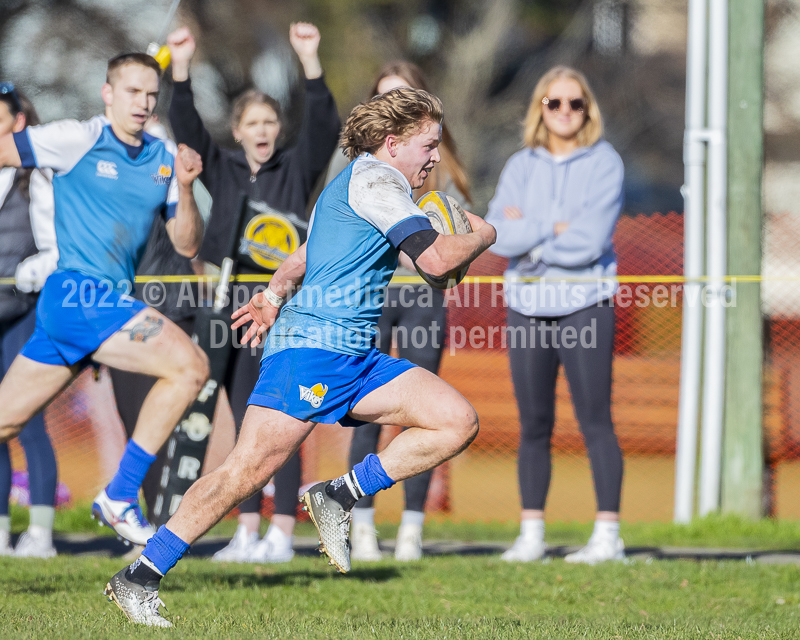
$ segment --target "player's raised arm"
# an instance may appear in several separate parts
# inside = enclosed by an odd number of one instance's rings
[[[21,167],[21,159],[15,143],[13,133],[9,133],[0,137],[0,168],[5,167],[13,167],[17,168]]]
[[[202,162],[199,154],[184,144],[179,146],[175,161],[175,170],[178,193],[178,199],[174,217],[170,218],[166,225],[167,233],[175,248],[176,252],[185,257],[193,258],[199,251],[203,235],[203,223],[193,194],[192,183],[202,171]]]
[[[245,347],[252,339],[252,346],[258,345],[262,340],[263,335],[270,329],[276,320],[280,309],[289,292],[297,287],[302,281],[305,275],[306,267],[306,243],[304,243],[284,261],[272,277],[266,291],[260,292],[253,296],[248,304],[235,311],[231,316],[235,321],[231,328],[236,329],[250,322],[252,323],[240,343]]]

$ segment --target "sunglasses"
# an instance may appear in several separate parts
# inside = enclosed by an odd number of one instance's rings
[[[0,82],[0,96],[8,96],[12,103],[14,110],[18,113],[22,111],[20,100],[13,83],[9,82]]]
[[[573,112],[583,112],[586,107],[586,101],[582,98],[577,98],[564,101],[564,100],[557,98],[551,99],[545,96],[542,100],[542,104],[548,107],[549,111],[558,112],[565,101]]]

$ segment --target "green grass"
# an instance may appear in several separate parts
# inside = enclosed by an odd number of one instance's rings
[[[11,638],[105,638],[158,637],[181,638],[455,638],[671,638],[797,638],[800,634],[800,574],[795,567],[726,562],[661,561],[591,567],[571,566],[558,559],[546,564],[508,565],[493,557],[465,557],[449,556],[403,566],[390,561],[355,568],[347,577],[335,574],[318,558],[297,558],[286,566],[215,565],[203,560],[186,559],[163,581],[161,595],[170,608],[167,615],[176,625],[171,631],[135,628],[100,594],[106,580],[125,563],[118,559],[60,557],[51,561],[0,559],[0,636]]]
[[[638,561],[594,567],[572,566],[559,559],[527,565],[509,565],[492,556],[434,556],[419,563],[399,564],[388,560],[372,565],[357,564],[348,576],[336,575],[320,558],[298,557],[287,565],[219,565],[189,556],[163,582],[162,594],[176,628],[167,631],[134,627],[100,593],[109,577],[126,564],[119,558],[61,556],[51,561],[0,559],[0,638],[105,638],[158,637],[181,638],[401,638],[405,639],[474,638],[675,638],[800,638],[800,572],[795,565],[768,565],[738,561]],[[623,523],[622,532],[628,546],[694,546],[765,549],[798,549],[800,525],[792,522],[765,520],[756,523],[728,516],[704,518],[684,527],[665,523]],[[510,541],[517,535],[517,523],[452,523],[432,517],[426,525],[426,539],[452,539],[468,541]],[[57,531],[102,533],[88,515],[88,504],[57,512]],[[583,543],[590,533],[591,524],[581,523],[548,523],[547,536],[550,545]],[[25,509],[12,509],[13,530],[20,531],[28,524]],[[213,529],[215,535],[232,535],[237,522],[230,518]],[[379,525],[384,540],[394,536],[396,526]],[[313,536],[311,525],[300,523],[297,534]]]
[[[768,519],[752,521],[732,516],[710,516],[686,525],[664,523],[622,522],[621,533],[628,547],[660,547],[664,546],[746,548],[769,550],[800,550],[800,522]],[[433,516],[425,524],[425,537],[430,540],[441,539],[468,541],[511,542],[518,535],[519,525],[515,522],[498,522],[476,523],[452,522]],[[90,504],[80,504],[70,508],[57,510],[55,528],[57,532],[85,532],[111,536],[109,529],[99,527],[90,517]],[[592,530],[592,523],[555,522],[547,524],[547,540],[550,545],[577,545],[585,543]],[[27,509],[11,506],[12,531],[20,533],[27,525]],[[211,535],[232,536],[236,527],[235,517],[224,520],[211,531]],[[397,524],[378,524],[378,532],[383,539],[390,539],[396,534]],[[316,534],[310,523],[299,523],[296,535],[312,537]]]

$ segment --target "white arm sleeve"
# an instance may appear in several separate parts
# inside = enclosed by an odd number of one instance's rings
[[[87,121],[65,120],[57,121],[43,125],[28,127],[22,132],[27,136],[15,135],[18,149],[24,166],[35,166],[39,168],[49,168],[59,173],[65,173],[71,170],[98,140],[107,121],[104,117],[99,116]],[[24,149],[24,142],[27,138],[28,148]]]
[[[58,252],[54,220],[54,201],[50,170],[36,170],[31,174],[30,191],[30,215],[31,225],[38,253],[25,259],[17,266],[15,277],[17,289],[26,293],[40,290],[48,276],[55,270],[58,260]]]

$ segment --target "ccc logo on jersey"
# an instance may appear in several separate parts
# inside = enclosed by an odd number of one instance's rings
[[[257,264],[267,269],[274,270],[299,246],[299,235],[295,227],[289,219],[279,213],[264,213],[252,218],[245,229],[244,236],[241,241],[240,252],[247,255]]]
[[[101,160],[96,164],[96,176],[117,180],[118,176],[117,166],[114,162]]]
[[[164,185],[168,184],[170,179],[172,175],[172,168],[164,164],[160,165],[157,173],[150,175],[156,185]]]

